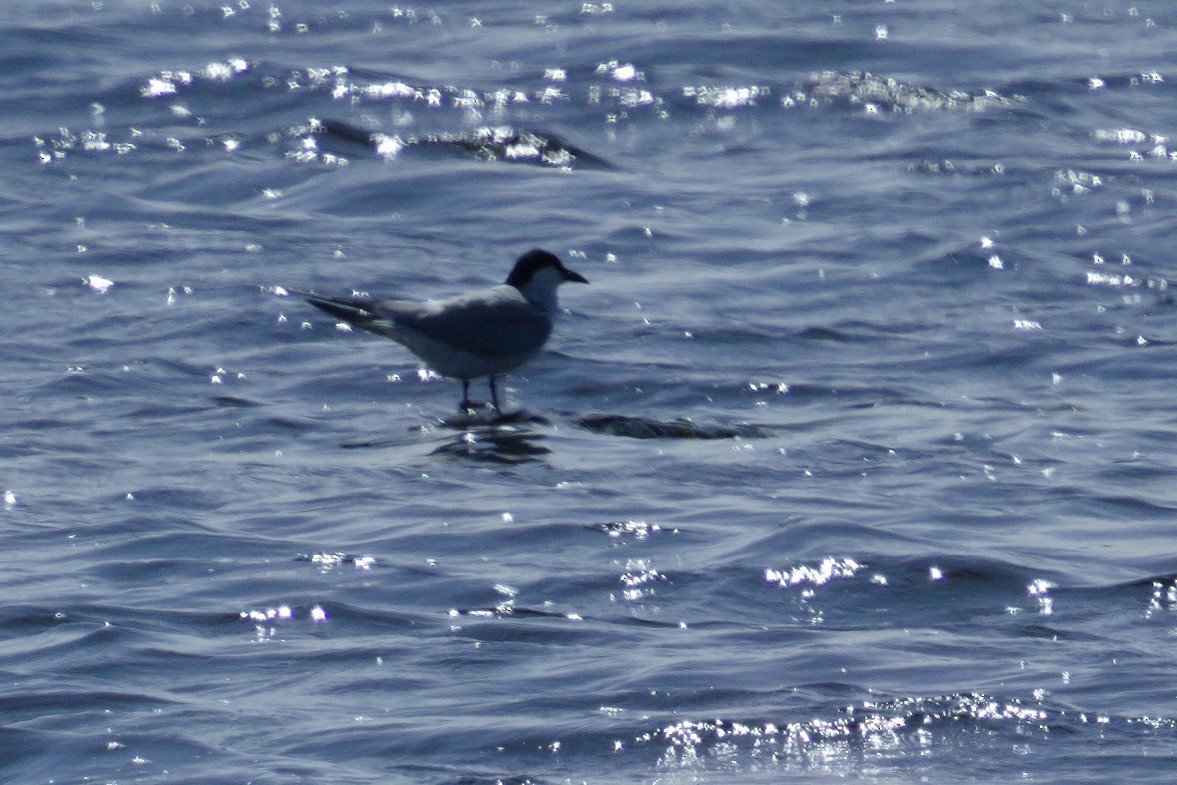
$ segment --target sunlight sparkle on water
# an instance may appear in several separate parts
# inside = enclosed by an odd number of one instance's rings
[[[263,611],[253,610],[240,612],[240,618],[256,622],[263,622],[277,620],[289,620],[293,619],[293,610],[288,606],[284,605],[277,608],[269,608]]]
[[[683,88],[683,96],[687,98],[694,98],[698,105],[711,106],[716,108],[731,109],[742,107],[755,106],[758,100],[771,94],[770,87],[754,85],[746,87],[729,87],[687,86]]]
[[[628,82],[639,78],[640,74],[632,64],[625,64],[613,68],[611,75],[614,80],[621,82]]]
[[[233,58],[226,62],[216,62],[208,64],[203,71],[203,76],[214,81],[229,81],[234,75],[242,73],[248,68],[247,62],[240,58]]]
[[[369,97],[379,99],[402,98],[410,98],[420,100],[424,100],[424,93],[403,82],[395,81],[371,85],[361,88],[357,88],[358,92]]]
[[[657,524],[649,524],[644,521],[627,520],[626,521],[601,524],[599,528],[608,534],[609,538],[618,539],[625,537],[631,537],[636,540],[644,540],[654,533],[661,532],[661,527]]]
[[[1153,581],[1152,586],[1152,591],[1144,618],[1152,618],[1154,614],[1164,611],[1172,612],[1177,609],[1177,580],[1167,582],[1163,581]]]
[[[1142,144],[1147,141],[1148,135],[1141,131],[1135,129],[1125,128],[1119,129],[1098,129],[1093,132],[1093,136],[1096,141],[1101,141],[1112,142],[1123,145],[1130,144]]]
[[[532,159],[540,157],[540,150],[535,144],[527,142],[507,145],[504,150],[505,154],[508,159]]]
[[[319,566],[322,572],[327,572],[344,564],[351,564],[356,570],[369,570],[377,562],[373,556],[352,556],[342,553],[317,553],[310,556],[310,561]]]
[[[397,157],[401,151],[405,146],[401,139],[397,136],[391,136],[379,134],[373,137],[373,140],[377,154],[383,158],[390,159]]]
[[[115,283],[111,280],[96,274],[90,274],[85,280],[86,285],[91,289],[100,293],[106,293]]]
[[[654,594],[652,583],[667,580],[666,576],[651,567],[649,559],[628,559],[625,563],[625,572],[619,577],[625,588],[622,593],[625,600],[632,601]]]
[[[808,719],[785,723],[732,721],[723,719],[683,720],[637,736],[634,741],[639,744],[666,744],[657,764],[664,769],[696,768],[705,761],[723,758],[727,765],[738,765],[743,758],[769,767],[788,767],[795,762],[818,767],[828,773],[841,770],[854,771],[861,763],[864,748],[872,752],[903,751],[913,746],[922,752],[943,741],[948,728],[986,728],[987,733],[992,725],[1009,726],[1016,734],[1048,730],[1048,723],[1062,721],[1064,715],[1016,700],[1000,700],[976,692],[933,697],[913,697],[882,701],[868,701],[839,710],[834,717]],[[1079,715],[1080,723],[1091,722],[1086,715]]]
[[[147,85],[143,88],[142,93],[145,97],[157,97],[174,94],[176,91],[176,86],[173,82],[160,78],[154,77],[149,80]]]
[[[782,570],[766,569],[763,576],[767,583],[776,584],[783,588],[801,584],[824,585],[835,579],[852,578],[863,565],[852,559],[837,559],[828,556],[818,566],[800,565]]]
[[[1037,604],[1039,613],[1043,615],[1051,615],[1053,612],[1053,599],[1048,595],[1049,591],[1056,586],[1052,583],[1044,579],[1035,579],[1027,588],[1028,595],[1034,598]]]

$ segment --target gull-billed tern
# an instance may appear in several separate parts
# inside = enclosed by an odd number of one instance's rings
[[[305,297],[310,304],[352,325],[400,342],[440,375],[460,380],[464,391],[460,411],[469,409],[468,390],[470,379],[487,376],[494,409],[499,410],[495,377],[517,368],[539,352],[550,335],[557,310],[557,289],[563,282],[589,283],[583,276],[565,267],[557,255],[535,248],[518,259],[504,284],[437,301],[377,300],[364,297],[327,297],[310,292],[288,290]]]

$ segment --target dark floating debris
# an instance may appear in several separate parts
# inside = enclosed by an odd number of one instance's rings
[[[212,401],[216,406],[226,408],[255,408],[263,404],[247,399],[234,396],[224,395],[213,396]]]
[[[562,140],[550,133],[526,131],[505,126],[487,126],[463,132],[401,137],[368,130],[342,121],[327,119],[320,123],[321,133],[334,139],[369,146],[381,157],[392,158],[399,156],[404,150],[416,147],[455,151],[485,161],[501,161],[525,163],[562,168],[592,168],[614,170],[614,166],[598,156]]]
[[[375,145],[377,137],[384,136],[380,133],[369,131],[354,125],[329,119],[321,122],[321,132],[340,140],[363,145]]]
[[[593,432],[639,439],[729,439],[763,438],[768,435],[764,429],[747,423],[731,426],[698,424],[689,419],[681,418],[666,422],[643,417],[608,414],[593,414],[581,418],[576,422],[582,427]]]

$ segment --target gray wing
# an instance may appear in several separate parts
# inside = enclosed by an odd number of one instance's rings
[[[435,302],[387,301],[372,303],[368,307],[377,318],[361,326],[403,341],[407,330],[427,339],[448,345],[460,350],[488,357],[508,357],[532,353],[540,349],[549,337],[552,327],[552,319],[548,314],[532,305],[512,286],[499,286],[475,292],[448,300]]]

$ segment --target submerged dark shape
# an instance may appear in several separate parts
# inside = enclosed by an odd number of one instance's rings
[[[762,428],[745,423],[733,426],[713,425],[701,425],[685,418],[679,418],[668,422],[642,417],[608,414],[592,414],[578,419],[578,424],[590,431],[639,439],[713,439],[764,438],[767,434]]]
[[[592,168],[612,170],[616,168],[607,161],[546,131],[530,131],[504,126],[487,126],[468,131],[404,137],[391,136],[382,132],[369,130],[340,120],[328,119],[321,122],[322,134],[346,142],[365,145],[384,157],[394,157],[409,148],[429,148],[453,151],[485,161],[506,161],[567,168]]]
[[[373,139],[377,132],[370,131],[344,122],[329,119],[322,121],[321,127],[324,133],[341,140],[364,145],[373,145]]]

